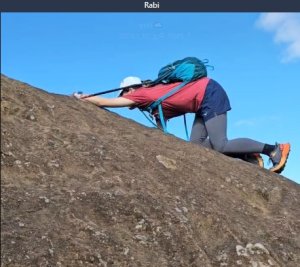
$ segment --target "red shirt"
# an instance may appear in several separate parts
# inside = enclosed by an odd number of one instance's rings
[[[168,119],[188,113],[194,113],[198,111],[200,107],[205,94],[205,90],[210,79],[206,77],[193,82],[189,83],[183,87],[177,92],[163,101],[162,106],[165,119]],[[138,89],[130,94],[124,95],[122,97],[129,99],[135,102],[138,108],[144,109],[159,98],[167,93],[180,84],[180,82],[169,84],[159,84],[155,86],[151,87],[145,87]],[[154,111],[154,115],[156,115],[158,111]]]

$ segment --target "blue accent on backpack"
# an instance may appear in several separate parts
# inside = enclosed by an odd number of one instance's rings
[[[207,66],[208,60],[204,60],[202,61],[195,57],[187,57],[181,60],[178,60],[161,68],[158,74],[158,78],[149,84],[152,86],[162,83],[166,84],[181,81],[182,83],[180,84],[165,95],[161,97],[152,103],[146,110],[151,114],[154,109],[158,108],[160,121],[164,132],[168,134],[167,130],[166,125],[163,114],[162,105],[161,103],[167,98],[171,96],[177,92],[188,83],[207,76]],[[185,127],[187,138],[189,140],[188,134],[185,115],[184,116]]]
[[[190,82],[207,76],[206,62],[207,64],[209,60],[204,60],[202,61],[195,57],[187,57],[181,60],[178,60],[161,68],[158,74],[158,78],[150,84],[155,85],[161,83],[169,83],[181,81],[183,82],[185,81]]]

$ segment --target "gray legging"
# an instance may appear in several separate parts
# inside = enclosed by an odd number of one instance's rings
[[[265,144],[248,138],[239,138],[231,140],[228,140],[227,135],[227,117],[226,112],[222,114],[214,117],[205,122],[200,116],[196,114],[192,129],[190,141],[197,144],[200,144],[206,147],[211,148],[225,154],[237,154],[258,153],[262,153]]]

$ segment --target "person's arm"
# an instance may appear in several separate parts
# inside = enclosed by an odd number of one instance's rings
[[[105,98],[97,96],[84,98],[86,95],[81,94],[83,95],[73,95],[77,98],[83,101],[92,103],[100,107],[130,107],[135,105],[136,103],[133,101],[123,97],[113,98]]]

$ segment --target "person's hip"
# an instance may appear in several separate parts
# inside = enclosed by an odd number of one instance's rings
[[[211,78],[207,85],[202,103],[196,114],[202,117],[204,121],[206,121],[214,117],[224,113],[230,110],[231,108],[229,99],[225,91],[221,85],[212,79]]]

